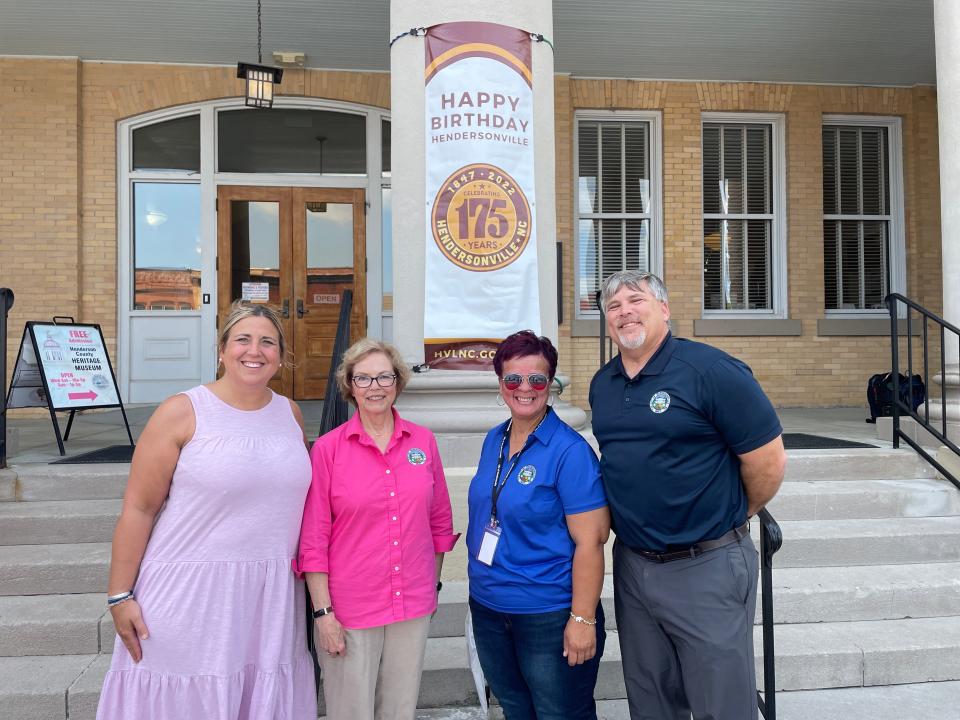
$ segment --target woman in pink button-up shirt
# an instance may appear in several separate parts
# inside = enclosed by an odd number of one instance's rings
[[[358,410],[348,422],[318,439],[312,450],[313,477],[304,510],[296,570],[305,573],[315,612],[315,636],[323,677],[327,717],[333,720],[374,717],[378,720],[407,720],[414,717],[430,617],[436,608],[443,553],[451,551],[459,535],[453,533],[451,506],[437,445],[431,431],[400,418],[393,405],[410,374],[394,346],[364,338],[348,349],[336,374],[340,391]]]

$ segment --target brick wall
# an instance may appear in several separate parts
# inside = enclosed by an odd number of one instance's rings
[[[79,310],[79,199],[78,168],[81,161],[78,140],[80,106],[78,89],[80,66],[77,60],[62,59],[38,61],[30,59],[0,59],[0,187],[0,286],[10,287],[15,292],[15,304],[9,318],[8,374],[12,371],[24,323],[28,320],[48,319],[55,314],[76,315]]]
[[[889,344],[885,337],[818,337],[816,320],[823,317],[822,180],[821,133],[822,115],[836,113],[900,116],[903,120],[904,193],[907,260],[907,294],[937,312],[941,306],[941,291],[936,96],[934,88],[880,88],[742,83],[695,83],[556,78],[558,237],[564,244],[565,319],[572,317],[575,237],[572,200],[574,115],[577,110],[660,110],[663,114],[663,179],[664,275],[669,288],[675,333],[693,338],[693,320],[701,317],[702,245],[701,194],[701,112],[782,112],[786,119],[786,156],[789,318],[802,321],[803,335],[790,337],[696,337],[734,354],[748,362],[775,404],[782,406],[831,406],[864,404],[866,378],[889,367]],[[584,406],[590,378],[598,365],[598,343],[596,337],[571,337],[569,321],[560,331],[561,370],[574,378],[569,399]]]
[[[574,275],[573,122],[576,109],[643,109],[663,112],[664,266],[677,333],[690,337],[701,306],[700,115],[703,111],[783,112],[786,118],[789,314],[803,323],[802,337],[700,338],[745,358],[777,404],[823,406],[861,404],[867,376],[887,366],[887,343],[883,337],[817,337],[816,320],[823,316],[820,122],[823,113],[859,113],[902,116],[908,294],[937,311],[941,302],[936,96],[934,88],[876,88],[574,79],[556,76],[557,236],[564,243],[564,323],[560,329],[561,370],[573,377],[571,400],[584,405],[587,386],[599,360],[596,338],[571,337]],[[24,321],[64,313],[102,325],[111,352],[115,355],[117,270],[116,122],[161,108],[238,95],[239,88],[233,68],[88,62],[66,59],[0,58],[0,80],[5,100],[0,107],[0,284],[13,287],[18,299],[10,321],[15,341]],[[390,94],[388,74],[293,70],[285,72],[282,93],[388,107]]]

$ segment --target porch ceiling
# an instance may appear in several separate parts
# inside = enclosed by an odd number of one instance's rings
[[[556,70],[580,77],[612,77],[907,85],[936,82],[932,0],[554,0]],[[256,60],[256,0],[91,0],[83,3],[76,0],[0,0],[0,54],[74,56],[89,60],[232,64],[241,59]],[[305,51],[309,67],[385,71],[389,70],[387,0],[263,0],[263,48],[266,62],[274,50]]]

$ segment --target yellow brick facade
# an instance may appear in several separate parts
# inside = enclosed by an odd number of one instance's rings
[[[776,112],[785,114],[789,297],[789,316],[803,324],[803,335],[795,337],[699,337],[748,361],[776,404],[784,406],[825,406],[862,404],[867,376],[888,367],[888,344],[884,337],[817,337],[817,319],[823,317],[822,208],[820,126],[823,113],[894,115],[903,118],[903,156],[908,295],[937,312],[941,295],[936,93],[931,87],[881,88],[786,85],[589,80],[555,77],[557,178],[557,239],[563,243],[564,323],[560,330],[561,370],[572,376],[571,400],[584,405],[587,386],[599,360],[596,337],[572,337],[574,221],[572,202],[574,117],[577,110],[637,109],[662,111],[664,266],[677,333],[690,337],[701,307],[701,113],[707,111]],[[86,62],[77,59],[0,58],[3,103],[0,107],[0,283],[16,290],[16,305],[11,315],[11,365],[24,321],[65,313],[102,325],[111,354],[116,355],[117,285],[117,122],[166,107],[237,96],[238,84],[233,68]],[[390,104],[389,74],[293,70],[285,73],[282,94],[344,101],[385,108]]]
[[[654,110],[662,112],[664,277],[669,289],[675,333],[718,346],[746,361],[778,407],[864,405],[867,377],[890,367],[889,341],[884,337],[818,337],[816,320],[824,318],[822,226],[822,178],[821,127],[823,114],[857,114],[902,117],[907,295],[936,312],[941,308],[940,236],[936,93],[932,87],[882,88],[741,83],[696,83],[577,79],[558,76],[555,81],[556,115],[558,239],[564,244],[563,277],[574,278],[573,136],[575,112],[593,110]],[[701,317],[702,250],[701,185],[701,116],[702,112],[748,112],[781,113],[785,116],[788,291],[788,317],[802,322],[802,335],[783,337],[694,337],[693,321]],[[593,337],[573,337],[568,323],[560,331],[561,366],[572,377],[571,400],[584,406],[590,377],[598,365],[598,340]],[[572,279],[564,287],[564,314],[569,319],[574,308]]]

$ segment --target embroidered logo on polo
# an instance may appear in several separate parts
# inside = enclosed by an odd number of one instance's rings
[[[413,465],[423,465],[426,461],[426,455],[420,448],[411,448],[407,454],[408,462]]]
[[[522,485],[529,485],[535,479],[536,473],[536,468],[532,465],[526,465],[519,470],[518,477],[518,482]]]
[[[657,391],[651,398],[649,404],[651,411],[657,414],[660,414],[664,412],[669,408],[671,400],[670,395],[664,391]]]

